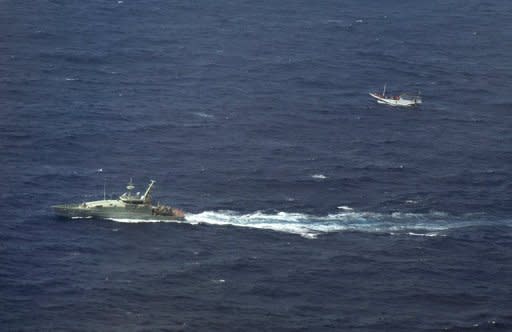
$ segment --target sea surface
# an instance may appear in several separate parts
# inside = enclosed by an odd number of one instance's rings
[[[50,0],[30,1],[0,0],[0,331],[512,331],[512,2],[496,0],[372,1],[276,1]],[[52,213],[51,205],[94,200],[121,195],[130,177],[142,192],[151,179],[157,180],[153,200],[183,208],[188,213],[185,223],[135,220],[59,219]],[[397,108],[376,104],[367,93],[381,90],[386,83],[388,93],[420,93],[424,103],[420,108]]]

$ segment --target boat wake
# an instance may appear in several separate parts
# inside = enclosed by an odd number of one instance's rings
[[[390,214],[366,212],[359,212],[344,208],[341,212],[324,216],[317,216],[299,213],[284,212],[272,213],[266,213],[258,211],[253,213],[243,214],[233,211],[206,211],[196,214],[187,214],[186,221],[161,221],[162,222],[186,223],[195,225],[202,224],[243,227],[270,230],[300,235],[306,238],[315,238],[323,234],[348,231],[429,237],[444,236],[445,231],[452,229],[471,226],[488,225],[492,222],[479,217],[469,216],[454,216],[441,212],[434,212],[422,214],[394,212]],[[145,222],[160,222],[159,220],[112,219],[118,222],[128,222],[132,223]],[[507,223],[512,225],[512,220]]]

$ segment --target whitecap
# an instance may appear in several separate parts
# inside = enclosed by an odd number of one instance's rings
[[[353,211],[354,209],[348,206],[338,206],[337,208],[341,210],[348,211]]]
[[[321,174],[313,174],[311,177],[315,179],[319,179],[322,180],[328,178],[325,175]]]
[[[430,237],[435,237],[439,235],[438,233],[420,233],[408,232],[407,234],[411,236],[415,236]]]
[[[202,112],[194,112],[193,114],[202,118],[214,118],[214,116],[213,115]]]
[[[309,233],[305,232],[307,233],[302,234],[303,237],[309,239],[315,239],[317,238],[319,234],[317,233]]]

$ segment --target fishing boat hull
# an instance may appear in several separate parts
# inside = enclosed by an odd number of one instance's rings
[[[390,106],[407,107],[417,106],[421,104],[421,100],[419,98],[411,99],[404,99],[400,97],[396,99],[386,98],[374,93],[369,93],[369,95],[376,99],[378,103],[388,105]]]

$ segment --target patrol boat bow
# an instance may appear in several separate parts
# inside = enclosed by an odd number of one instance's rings
[[[93,201],[76,204],[70,204],[58,205],[52,206],[57,216],[71,218],[80,218],[93,217],[105,219],[135,219],[158,220],[185,220],[185,215],[183,211],[177,208],[158,204],[154,207],[151,202],[151,194],[155,181],[151,180],[149,185],[144,194],[139,196],[140,192],[133,196],[132,191],[134,187],[131,179],[127,186],[127,191],[116,200],[107,200],[104,196],[104,200]]]

